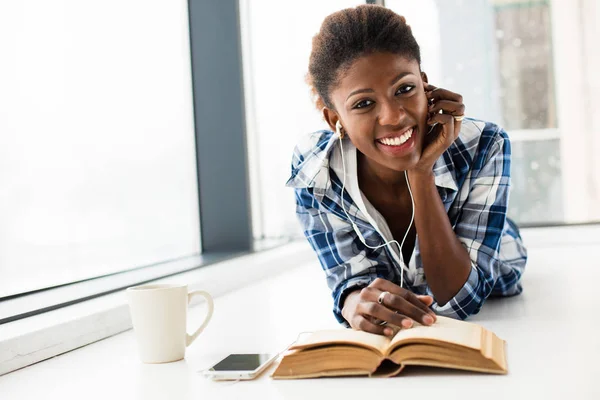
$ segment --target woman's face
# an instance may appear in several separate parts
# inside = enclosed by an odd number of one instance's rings
[[[333,128],[338,117],[346,133],[357,149],[371,161],[379,165],[395,171],[404,171],[416,165],[420,158],[425,135],[428,130],[427,121],[427,100],[424,89],[426,78],[421,72],[417,61],[391,53],[374,53],[357,59],[342,75],[337,86],[331,91],[331,99],[336,111],[326,110],[325,117]]]

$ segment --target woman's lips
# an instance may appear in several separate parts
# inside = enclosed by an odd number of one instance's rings
[[[390,135],[380,138],[379,138],[375,140],[381,141],[385,144],[392,145],[398,145],[402,143],[408,139],[412,134],[413,128],[415,127],[410,127],[408,128],[403,130],[399,133],[390,134]],[[400,143],[385,143],[385,142],[389,142],[391,140],[393,142],[393,139],[400,139]]]
[[[397,155],[411,151],[415,147],[416,137],[417,136],[416,127],[413,127],[404,133],[393,138],[389,138],[389,137],[378,139],[375,141],[378,148],[387,153],[393,155]]]

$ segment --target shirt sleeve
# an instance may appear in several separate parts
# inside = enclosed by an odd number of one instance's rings
[[[459,319],[464,319],[473,314],[478,313],[486,299],[491,295],[513,295],[521,292],[520,278],[525,268],[527,254],[519,235],[508,223],[506,218],[510,185],[510,163],[511,149],[507,134],[500,129],[486,152],[485,161],[475,176],[471,178],[471,185],[467,199],[461,208],[461,216],[454,230],[461,243],[467,250],[471,259],[471,269],[467,281],[454,297],[443,306],[435,303],[431,306],[437,314]],[[429,288],[427,293],[432,294]]]
[[[326,206],[316,201],[311,188],[296,189],[297,217],[301,224],[304,234],[317,255],[326,276],[327,283],[332,292],[334,303],[333,312],[338,321],[344,325],[349,326],[340,312],[347,294],[359,288],[365,287],[379,277],[393,281],[395,273],[389,264],[379,260],[385,250],[368,248],[359,239],[350,222],[339,217],[325,208]],[[375,241],[374,232],[361,232],[368,244],[371,240]]]

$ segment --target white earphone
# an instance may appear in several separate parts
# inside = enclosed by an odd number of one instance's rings
[[[358,237],[365,246],[371,249],[377,249],[388,245],[394,243],[399,247],[400,258],[401,262],[401,268],[408,272],[409,269],[404,261],[402,250],[405,241],[412,226],[414,219],[414,211],[415,209],[414,200],[409,181],[407,176],[407,172],[405,171],[405,177],[411,199],[412,209],[412,214],[410,223],[401,244],[396,240],[392,240],[378,246],[371,246],[367,244],[362,234],[345,209],[343,199],[343,193],[345,189],[345,180],[346,172],[343,147],[343,137],[341,132],[342,128],[339,119],[336,123],[336,132],[340,141],[340,150],[342,161],[343,170],[342,187],[342,198],[341,202],[342,208]],[[403,287],[403,274],[401,271],[401,279],[400,286]]]

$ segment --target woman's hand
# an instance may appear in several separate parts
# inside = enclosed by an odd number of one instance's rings
[[[455,141],[459,134],[462,121],[454,119],[457,117],[461,120],[464,115],[465,109],[461,95],[449,91],[426,83],[425,91],[428,101],[428,116],[427,125],[430,126],[436,124],[426,136],[423,146],[421,158],[415,167],[408,171],[431,173],[433,167],[436,161],[451,144]]]
[[[415,321],[425,325],[430,325],[435,322],[436,316],[428,306],[432,304],[433,300],[432,296],[419,296],[384,279],[376,278],[369,286],[351,293],[347,296],[341,313],[353,329],[389,336],[393,335],[394,331],[387,323],[399,327],[410,328]],[[378,300],[383,292],[387,292],[383,297],[381,305]]]

